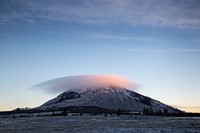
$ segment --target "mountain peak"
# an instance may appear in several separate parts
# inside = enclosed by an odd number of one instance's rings
[[[78,88],[79,89],[71,89],[59,95],[55,98],[45,103],[40,107],[45,108],[51,108],[53,107],[60,108],[72,106],[95,106],[104,108],[109,109],[113,109],[115,110],[120,109],[133,111],[137,111],[141,112],[144,108],[148,108],[154,110],[154,111],[167,109],[170,113],[175,113],[179,111],[158,101],[148,97],[142,95],[131,90],[126,89],[126,88],[115,86],[108,86],[106,87],[86,88],[82,89]]]

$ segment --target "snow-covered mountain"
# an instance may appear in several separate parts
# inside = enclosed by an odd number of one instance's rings
[[[95,106],[104,108],[109,109],[116,109],[114,110],[120,109],[134,111],[143,111],[144,108],[152,109],[154,111],[159,110],[164,111],[164,109],[167,109],[169,113],[177,113],[180,111],[158,101],[148,97],[142,95],[130,90],[120,87],[110,86],[108,87],[99,87],[95,88],[79,89],[72,89],[65,92],[59,95],[55,98],[43,104],[40,108],[43,109],[56,108],[60,108],[72,106]]]

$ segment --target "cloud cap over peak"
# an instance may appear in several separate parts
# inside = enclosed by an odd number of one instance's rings
[[[71,76],[58,78],[51,80],[46,81],[41,83],[34,86],[33,85],[33,89],[40,90],[44,91],[48,93],[61,93],[66,91],[70,89],[85,89],[90,88],[107,87],[112,86],[123,87],[129,89],[136,89],[136,85],[134,83],[127,79],[116,75],[79,75],[75,76]]]

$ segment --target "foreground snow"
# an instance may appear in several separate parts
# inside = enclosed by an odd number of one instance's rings
[[[135,132],[140,133],[160,133],[167,132],[165,133],[171,132],[175,133],[186,132],[195,133],[200,132],[200,118],[194,117],[168,117],[146,116],[131,116],[133,117],[127,116],[112,117],[98,116],[65,116],[67,117],[59,116],[52,116],[50,117],[36,117],[18,118],[12,119],[14,118],[0,118],[0,133],[19,133],[23,132],[30,133],[40,133],[38,132],[45,133],[45,132],[52,133],[66,133],[70,132],[79,133],[83,133],[87,132],[96,133],[100,132],[107,133],[120,133],[122,132],[127,133],[131,133]]]

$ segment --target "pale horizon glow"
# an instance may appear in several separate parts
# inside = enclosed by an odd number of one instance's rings
[[[180,109],[182,111],[195,113],[199,113],[200,111],[200,107],[196,107],[186,106],[181,106],[171,105],[172,107]]]

